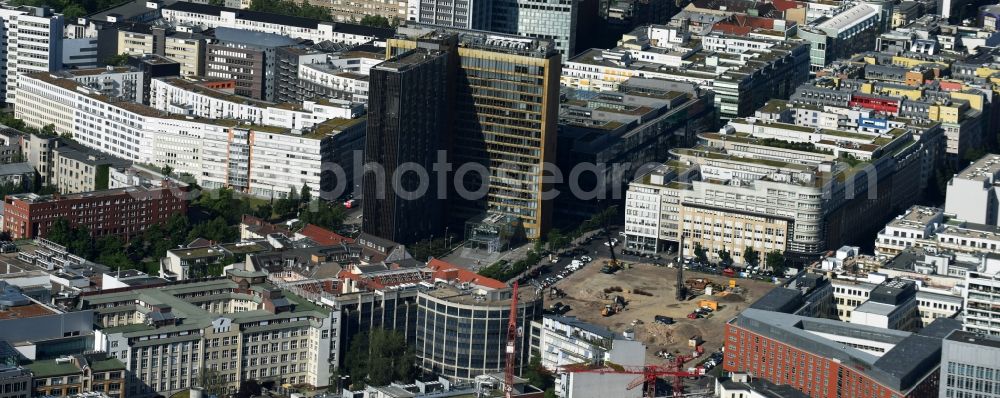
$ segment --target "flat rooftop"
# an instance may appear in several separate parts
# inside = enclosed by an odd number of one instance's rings
[[[998,349],[1000,349],[1000,338],[992,336],[977,334],[965,331],[957,330],[947,336],[946,340],[951,341],[983,346]]]
[[[554,321],[563,324],[600,336],[607,339],[612,339],[616,336],[612,331],[605,327],[603,327],[590,323],[582,321],[573,316],[549,315],[544,315],[543,317]]]
[[[441,53],[437,51],[432,51],[419,48],[418,49],[406,52],[396,57],[391,58],[373,68],[384,70],[388,70],[396,72],[402,72],[439,57]]]
[[[490,292],[483,296],[473,295],[475,289],[463,290],[447,284],[438,284],[437,287],[430,289],[425,292],[429,296],[447,301],[451,303],[463,305],[502,308],[509,308],[511,300],[508,293],[506,298],[500,299],[490,299]],[[523,303],[533,301],[540,298],[535,289],[527,286],[519,291],[519,301]],[[485,296],[485,299],[480,298]]]
[[[897,307],[893,305],[876,302],[870,300],[863,303],[854,309],[851,313],[856,313],[858,312],[875,314],[880,315],[887,316],[897,309]]]
[[[8,197],[33,204],[40,203],[57,202],[105,197],[110,197],[137,192],[144,192],[157,193],[166,188],[156,186],[139,185],[122,188],[118,188],[98,191],[85,192],[63,195],[40,195],[33,193],[29,193],[10,195]]]
[[[924,206],[914,205],[907,210],[904,214],[891,220],[887,225],[892,227],[905,228],[913,228],[922,229],[936,220],[940,220],[940,218],[943,214],[943,210],[939,208]]]
[[[48,315],[53,315],[59,313],[54,310],[44,305],[32,301],[30,304],[21,306],[10,307],[4,310],[0,310],[0,321],[7,320],[29,318]]]
[[[131,336],[160,334],[204,328],[220,315],[206,310],[199,306],[199,302],[229,298],[260,303],[269,290],[279,290],[268,282],[250,285],[250,290],[259,294],[241,293],[233,292],[240,286],[232,279],[228,277],[194,282],[180,282],[154,288],[136,288],[108,293],[97,293],[81,297],[81,308],[94,308],[96,312],[115,312],[130,309],[120,307],[105,309],[100,308],[102,304],[140,301],[150,306],[166,306],[171,308],[171,317],[183,320],[180,324],[156,327],[145,324],[132,324],[101,329],[106,333],[123,333]],[[234,323],[243,323],[298,318],[305,316],[327,317],[330,311],[287,291],[282,291],[283,297],[275,300],[276,305],[279,300],[292,305],[293,310],[276,313],[263,309],[238,312],[224,313],[226,317],[232,318]],[[230,272],[231,276],[248,277],[264,277],[264,273]],[[144,308],[135,307],[130,310],[136,311],[148,311]],[[200,294],[205,292],[216,292],[210,295]]]
[[[971,164],[959,173],[958,178],[969,180],[977,180],[989,184],[997,183],[997,178],[1000,173],[1000,155],[996,154],[987,154]]]
[[[936,372],[939,365],[942,336],[938,337],[944,330],[961,328],[961,323],[951,319],[937,319],[927,329],[928,333],[914,333],[843,322],[829,319],[813,318],[748,308],[730,322],[730,324],[773,339],[822,357],[839,361],[845,366],[851,367],[884,385],[905,395],[921,380],[931,373]],[[879,357],[826,337],[830,335],[853,339],[869,340],[892,345],[892,348]]]

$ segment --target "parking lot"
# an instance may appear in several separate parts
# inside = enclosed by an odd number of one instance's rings
[[[600,269],[609,257],[599,254],[576,272],[567,272],[564,265],[555,274],[564,273],[562,278],[556,277],[553,285],[562,295],[553,295],[553,288],[546,288],[546,307],[561,306],[569,308],[560,311],[569,316],[575,316],[581,320],[608,328],[620,336],[628,329],[634,334],[634,338],[647,344],[647,362],[651,364],[664,364],[666,359],[656,353],[677,353],[690,356],[694,350],[688,344],[692,336],[704,340],[703,347],[705,355],[688,363],[693,366],[721,348],[725,323],[752,302],[776,286],[772,283],[757,280],[732,278],[690,270],[684,272],[685,281],[692,280],[698,285],[712,286],[712,295],[701,294],[679,302],[676,297],[676,281],[677,269],[640,262],[630,263],[628,267],[613,274],[602,273]],[[717,310],[705,311],[693,319],[688,318],[698,307],[703,298],[717,303]],[[615,306],[615,296],[622,296],[624,305],[620,312],[604,315],[606,306]],[[671,318],[673,322],[669,325],[654,321],[657,316]],[[736,293],[729,289],[731,279],[737,282]]]

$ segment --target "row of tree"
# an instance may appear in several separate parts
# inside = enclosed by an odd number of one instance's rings
[[[404,335],[397,331],[392,331],[378,328],[366,333],[359,333],[352,338],[343,366],[339,371],[342,375],[350,376],[352,390],[366,385],[381,386],[387,385],[394,381],[412,382],[416,376],[415,359],[415,354],[412,348],[408,346]]]
[[[168,250],[184,245],[198,238],[202,238],[217,242],[232,242],[239,239],[238,225],[244,214],[253,214],[268,220],[287,218],[300,214],[303,221],[329,228],[339,227],[346,215],[342,205],[313,201],[309,188],[305,187],[289,197],[276,200],[273,207],[267,202],[254,207],[254,199],[238,196],[230,188],[203,192],[191,204],[188,215],[175,215],[162,224],[152,225],[126,242],[115,236],[93,238],[87,227],[71,225],[66,219],[57,219],[47,233],[46,238],[67,248],[69,252],[113,268],[128,269],[138,269],[148,273],[158,272],[158,261],[165,256]],[[214,275],[221,273],[222,264],[218,264],[205,272]]]
[[[511,263],[503,259],[480,270],[478,274],[502,281],[506,281],[516,277],[536,265],[542,260],[545,248],[551,252],[557,252],[569,246],[573,240],[580,237],[586,232],[605,227],[610,220],[617,214],[617,206],[611,206],[582,222],[577,228],[566,234],[558,229],[551,229],[544,241],[540,239],[535,242],[534,247],[527,252],[524,258]]]
[[[769,269],[777,275],[783,275],[787,268],[786,260],[782,251],[778,250],[772,250],[765,255],[764,260],[764,266]],[[743,253],[743,264],[750,266],[756,266],[760,265],[761,259],[761,252],[755,250],[751,247],[746,247]],[[694,250],[694,256],[701,264],[709,264],[708,252],[705,248],[696,242]],[[734,262],[732,255],[728,250],[723,249],[717,252],[719,259],[719,265],[726,267],[731,266]]]
[[[580,224],[578,227],[571,231],[567,232],[557,228],[552,228],[546,237],[547,249],[552,252],[557,252],[568,247],[576,239],[580,237],[586,232],[605,227],[610,220],[617,215],[617,206],[611,206],[606,209],[594,215]]]

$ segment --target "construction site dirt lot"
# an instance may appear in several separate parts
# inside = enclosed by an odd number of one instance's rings
[[[664,360],[655,356],[661,350],[690,355],[694,349],[687,345],[694,335],[704,340],[703,346],[705,354],[716,351],[722,346],[725,331],[724,324],[754,301],[775,287],[773,283],[744,279],[736,279],[737,293],[729,292],[730,278],[723,276],[684,271],[684,280],[705,279],[727,290],[720,293],[716,289],[711,296],[702,294],[681,302],[676,298],[677,269],[643,264],[633,265],[614,274],[600,273],[602,259],[598,259],[554,285],[564,293],[563,297],[551,297],[546,290],[546,302],[548,306],[560,301],[571,308],[565,315],[574,316],[581,320],[608,328],[620,336],[627,329],[634,329],[635,339],[647,345],[647,364],[663,364]],[[719,308],[706,318],[690,319],[686,316],[695,310],[702,299],[716,300]],[[601,314],[606,304],[612,304],[613,295],[622,295],[627,303],[623,311],[606,317]],[[671,317],[676,321],[671,325],[664,325],[653,321],[656,315]]]

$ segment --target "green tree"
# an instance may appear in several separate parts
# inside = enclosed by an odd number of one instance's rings
[[[776,274],[776,275],[780,276],[784,275],[784,274],[787,269],[786,261],[784,256],[782,252],[778,250],[774,250],[767,253],[765,260],[766,266]]]
[[[228,224],[224,218],[220,216],[208,222],[195,225],[190,231],[187,237],[189,241],[199,238],[203,238],[217,242],[230,242],[235,241],[238,237],[238,232],[236,228]]]
[[[304,1],[298,3],[288,0],[252,0],[249,10],[258,11],[320,20],[329,21],[333,20],[332,16],[327,8],[320,6],[311,5]]]
[[[270,203],[265,203],[260,205],[254,210],[253,215],[264,220],[270,220],[272,217],[274,209]]]
[[[440,257],[447,253],[447,242],[445,237],[436,237],[434,240],[426,239],[407,245],[407,249],[415,259],[422,261],[427,261],[432,257]]]
[[[41,130],[40,131],[40,135],[47,137],[57,137],[58,135],[55,130],[55,125],[53,124],[48,124],[44,126],[43,126]]]
[[[754,266],[758,265],[760,258],[760,253],[755,250],[751,246],[747,246],[744,251],[743,254],[744,263],[747,265],[751,265]]]
[[[313,224],[325,228],[333,230],[339,229],[342,225],[347,216],[347,211],[341,203],[331,203],[323,201],[317,201],[307,207],[300,213],[299,218],[302,224]]]
[[[721,250],[717,253],[719,257],[720,261],[720,264],[724,266],[728,266],[732,265],[733,261],[731,254],[728,250],[724,249],[722,250]]]
[[[127,63],[129,55],[126,53],[122,53],[117,55],[112,56],[105,60],[104,61],[105,64],[111,66],[125,66]]]
[[[36,186],[37,189],[35,193],[39,195],[51,195],[59,192],[57,188],[55,187],[50,185],[47,185],[43,186]]]
[[[64,246],[69,252],[88,259],[93,259],[95,256],[95,250],[94,243],[87,229],[81,226],[73,226],[65,218],[58,218],[52,224],[43,237],[57,244]]]
[[[201,368],[195,381],[196,385],[202,388],[207,395],[221,396],[227,389],[225,377],[217,371],[206,368]]]
[[[306,184],[304,182],[300,190],[299,198],[302,204],[306,204],[310,202],[312,198],[311,193],[311,188]]]
[[[23,131],[26,127],[25,123],[21,120],[14,117],[13,113],[0,113],[0,123],[8,127],[18,130]]]
[[[569,237],[564,234],[561,230],[554,228],[549,232],[547,237],[548,245],[548,249],[553,252],[557,252],[562,249],[568,246],[571,241]]]
[[[161,169],[161,171],[163,175],[168,177],[173,173],[173,169],[172,167],[168,165],[164,165]]]
[[[295,215],[296,207],[296,203],[289,199],[285,198],[282,198],[275,201],[273,208],[274,213],[276,214],[279,219],[286,219],[290,218]]]
[[[352,338],[345,362],[346,373],[350,375],[352,384],[356,388],[366,385],[381,386],[387,385],[394,381],[411,382],[415,375],[415,356],[412,349],[407,346],[405,338],[401,333],[378,328],[366,333],[359,333]]]
[[[241,381],[238,390],[236,394],[236,398],[251,398],[256,397],[261,395],[262,391],[261,387],[257,381],[250,379],[252,380]]]
[[[531,358],[523,376],[528,380],[530,384],[544,391],[554,387],[555,376],[542,365],[540,356],[537,350],[533,350]]]
[[[47,239],[57,244],[63,245],[65,246],[73,238],[72,234],[73,234],[72,228],[67,220],[63,218],[57,218],[49,228],[45,237]]]
[[[196,206],[207,213],[212,217],[222,217],[229,224],[236,224],[240,222],[243,214],[250,213],[250,207],[248,201],[237,198],[232,190],[227,188],[224,188],[211,191],[202,191],[201,195],[195,202]]]
[[[359,24],[362,25],[381,28],[393,28],[390,20],[383,16],[375,15],[366,15],[360,20]]]
[[[121,240],[115,236],[107,236],[96,241],[95,246],[95,250],[97,257],[97,262],[108,266],[114,269],[132,269],[136,267],[131,260],[126,254],[125,248]]]
[[[78,4],[68,4],[62,11],[64,18],[68,21],[74,21],[78,18],[82,17],[88,14],[87,10]]]
[[[695,257],[700,263],[704,264],[708,264],[708,258],[706,248],[702,247],[700,243],[695,243],[694,252]]]

